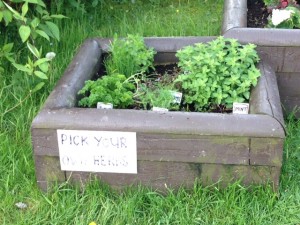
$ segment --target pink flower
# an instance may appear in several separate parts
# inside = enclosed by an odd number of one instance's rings
[[[280,3],[279,9],[280,8],[286,8],[287,7],[289,3],[288,4],[288,0],[281,0]]]

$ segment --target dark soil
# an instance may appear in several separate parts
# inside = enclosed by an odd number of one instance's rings
[[[262,0],[248,0],[247,5],[248,9],[247,16],[247,27],[260,28],[262,28],[266,26],[268,22],[268,19],[267,19],[270,13],[268,12],[267,8]]]

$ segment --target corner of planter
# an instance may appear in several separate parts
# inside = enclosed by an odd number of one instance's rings
[[[261,72],[261,76],[255,88],[252,89],[250,101],[250,113],[256,114],[267,115],[277,121],[282,128],[283,134],[285,133],[285,127],[280,99],[278,87],[277,82],[276,75],[272,67],[266,62],[263,61],[259,63],[259,68]],[[283,139],[285,135],[283,135]]]
[[[78,91],[81,89],[85,81],[92,78],[100,66],[102,51],[96,39],[87,39],[81,46],[73,59],[58,82],[56,86],[47,99],[44,105],[44,108],[52,109],[53,108],[62,108],[64,107],[69,108],[75,105],[77,99],[73,96],[76,96]]]
[[[281,105],[276,77],[275,73],[272,67],[266,62],[262,61],[259,65],[259,68],[262,74],[255,88],[252,89],[250,103],[250,112],[255,114],[259,116],[267,116],[270,121],[267,128],[265,129],[270,130],[277,129],[277,136],[275,137],[271,135],[262,138],[256,137],[252,137],[250,141],[250,154],[249,164],[252,166],[257,166],[258,168],[262,168],[265,166],[269,166],[273,170],[272,174],[275,187],[276,189],[279,184],[280,169],[282,165],[282,159],[283,149],[285,134],[285,127]]]
[[[76,97],[77,93],[82,87],[85,81],[91,78],[96,72],[99,69],[100,65],[102,51],[96,39],[87,39],[83,43],[53,90],[47,99],[38,115],[33,120],[31,125],[32,143],[34,154],[37,183],[40,188],[45,191],[54,183],[61,183],[66,181],[65,172],[60,169],[58,154],[55,150],[57,149],[57,142],[55,133],[55,129],[51,129],[47,125],[51,124],[51,120],[45,116],[55,109],[70,108],[75,106],[77,101]],[[53,143],[53,145],[48,146],[46,143]],[[46,124],[42,123],[47,120]]]

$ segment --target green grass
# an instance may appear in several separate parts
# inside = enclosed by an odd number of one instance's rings
[[[121,36],[130,33],[138,33],[145,36],[201,35],[218,35],[220,31],[220,16],[222,1],[199,1],[193,0],[187,1],[160,1],[160,5],[150,4],[150,0],[143,5],[136,0],[136,5],[114,1],[104,1],[95,9],[86,8],[90,13],[82,13],[70,7],[66,9],[57,1],[52,10],[60,10],[70,18],[59,22],[61,30],[61,43],[43,43],[44,52],[53,51],[58,54],[51,68],[50,81],[42,91],[26,98],[35,81],[23,74],[15,71],[10,65],[5,66],[6,72],[0,76],[0,209],[0,224],[87,224],[92,221],[102,224],[254,224],[300,224],[300,122],[292,119],[287,120],[288,135],[285,144],[284,164],[282,173],[279,193],[273,193],[271,187],[256,186],[250,189],[242,187],[237,183],[231,185],[225,189],[219,189],[217,185],[205,188],[196,183],[192,190],[186,190],[182,189],[177,192],[169,191],[166,196],[142,187],[129,188],[123,193],[119,193],[102,184],[93,181],[84,189],[66,184],[55,187],[48,193],[44,193],[39,190],[36,184],[30,133],[30,124],[82,41],[86,38],[96,36],[109,37],[116,33]],[[14,204],[18,202],[24,202],[29,205],[27,209],[19,210]],[[200,16],[201,12],[207,13],[207,17]],[[218,7],[214,8],[215,2],[219,2]],[[159,18],[158,22],[154,21],[155,16]],[[218,20],[208,22],[209,18]]]

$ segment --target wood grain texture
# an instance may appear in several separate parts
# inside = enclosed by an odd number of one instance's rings
[[[142,134],[138,136],[138,159],[141,160],[160,161],[183,162],[209,163],[232,164],[248,164],[249,158],[249,139],[241,137],[204,136],[199,136],[181,137],[181,135],[163,135],[161,138],[157,135]]]
[[[276,190],[278,188],[280,172],[280,168],[276,167],[260,166],[245,166],[231,165],[209,164],[178,163],[172,162],[158,162],[140,161],[138,165],[138,174],[117,174],[103,173],[67,172],[67,177],[70,181],[70,182],[83,185],[91,179],[98,179],[114,188],[120,189],[134,185],[143,185],[164,192],[167,188],[176,189],[183,187],[191,189],[197,180],[199,182],[203,185],[208,186],[219,182],[220,187],[225,187],[231,183],[241,180],[241,184],[245,185],[262,184],[271,183]]]
[[[264,165],[275,166],[280,168],[282,164],[283,144],[283,139],[267,138],[251,138],[250,147],[250,165]]]
[[[260,166],[245,166],[231,165],[209,164],[203,164],[202,169],[201,180],[204,185],[209,185],[219,181],[222,187],[226,186],[230,183],[241,180],[241,183],[247,186],[255,184],[264,184],[271,183],[276,191],[278,189],[280,174],[280,167]]]
[[[249,158],[249,139],[244,137],[231,137],[209,136],[195,135],[161,134],[137,133],[137,160],[162,161],[187,162],[216,163],[227,164],[248,164]],[[57,139],[57,134],[55,129],[32,129],[32,136],[35,155],[44,156],[59,156],[59,153]]]
[[[60,164],[59,157],[47,156],[40,156],[36,155],[34,156],[35,162],[35,166],[36,176],[37,182],[41,189],[45,190],[53,184],[56,183],[61,183],[66,181],[66,179],[65,172],[60,170]]]
[[[280,93],[283,98],[288,97],[300,97],[300,90],[299,86],[300,82],[300,71],[298,72],[294,72],[290,73],[286,72],[279,72],[277,73],[278,85],[280,92]]]

